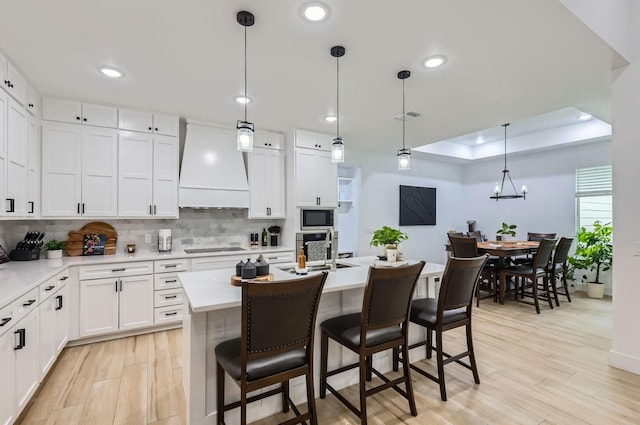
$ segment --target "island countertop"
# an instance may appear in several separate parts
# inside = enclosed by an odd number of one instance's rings
[[[177,274],[182,285],[192,313],[197,313],[222,309],[241,306],[241,288],[231,285],[231,277],[235,274],[235,270],[227,269],[193,272],[184,272]],[[353,289],[362,287],[366,284],[369,266],[374,265],[376,259],[375,255],[367,257],[358,257],[338,260],[337,264],[344,264],[353,265],[353,267],[340,268],[330,272],[324,287],[323,293]],[[270,266],[270,271],[274,276],[274,280],[296,279],[297,275],[278,269],[293,265],[279,264]],[[427,263],[423,269],[421,277],[439,276],[443,273],[445,265],[431,263]],[[409,260],[408,263],[415,263],[417,260]]]

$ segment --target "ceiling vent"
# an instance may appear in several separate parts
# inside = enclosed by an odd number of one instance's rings
[[[422,114],[420,114],[416,112],[407,112],[404,116],[404,120],[402,114],[393,117],[394,120],[403,121],[407,121],[418,117]]]

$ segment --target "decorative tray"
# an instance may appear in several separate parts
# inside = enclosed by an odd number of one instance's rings
[[[231,276],[231,284],[234,286],[242,286],[242,284],[243,280],[249,282],[249,283],[256,282],[266,282],[273,281],[274,277],[273,273],[269,273],[269,274],[263,276],[259,276],[255,278],[251,279],[242,279],[241,276],[234,276],[236,275]]]

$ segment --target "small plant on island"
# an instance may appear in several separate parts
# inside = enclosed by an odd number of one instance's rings
[[[387,247],[391,246],[395,247],[403,241],[408,239],[408,235],[404,232],[400,231],[399,229],[395,229],[388,226],[383,226],[383,227],[374,231],[370,244],[372,246],[378,246]]]
[[[43,247],[49,251],[57,250],[61,250],[64,249],[65,245],[65,241],[59,241],[55,239],[46,242],[43,246]]]

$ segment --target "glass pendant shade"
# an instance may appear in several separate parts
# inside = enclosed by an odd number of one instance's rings
[[[237,123],[237,150],[244,152],[253,152],[253,139],[254,127],[252,123],[240,120]]]
[[[331,158],[333,163],[344,163],[344,144],[342,138],[338,137],[333,140],[331,151]]]
[[[397,158],[398,162],[398,170],[408,170],[410,169],[411,157],[411,153],[409,149],[404,149],[404,148],[398,150]]]

